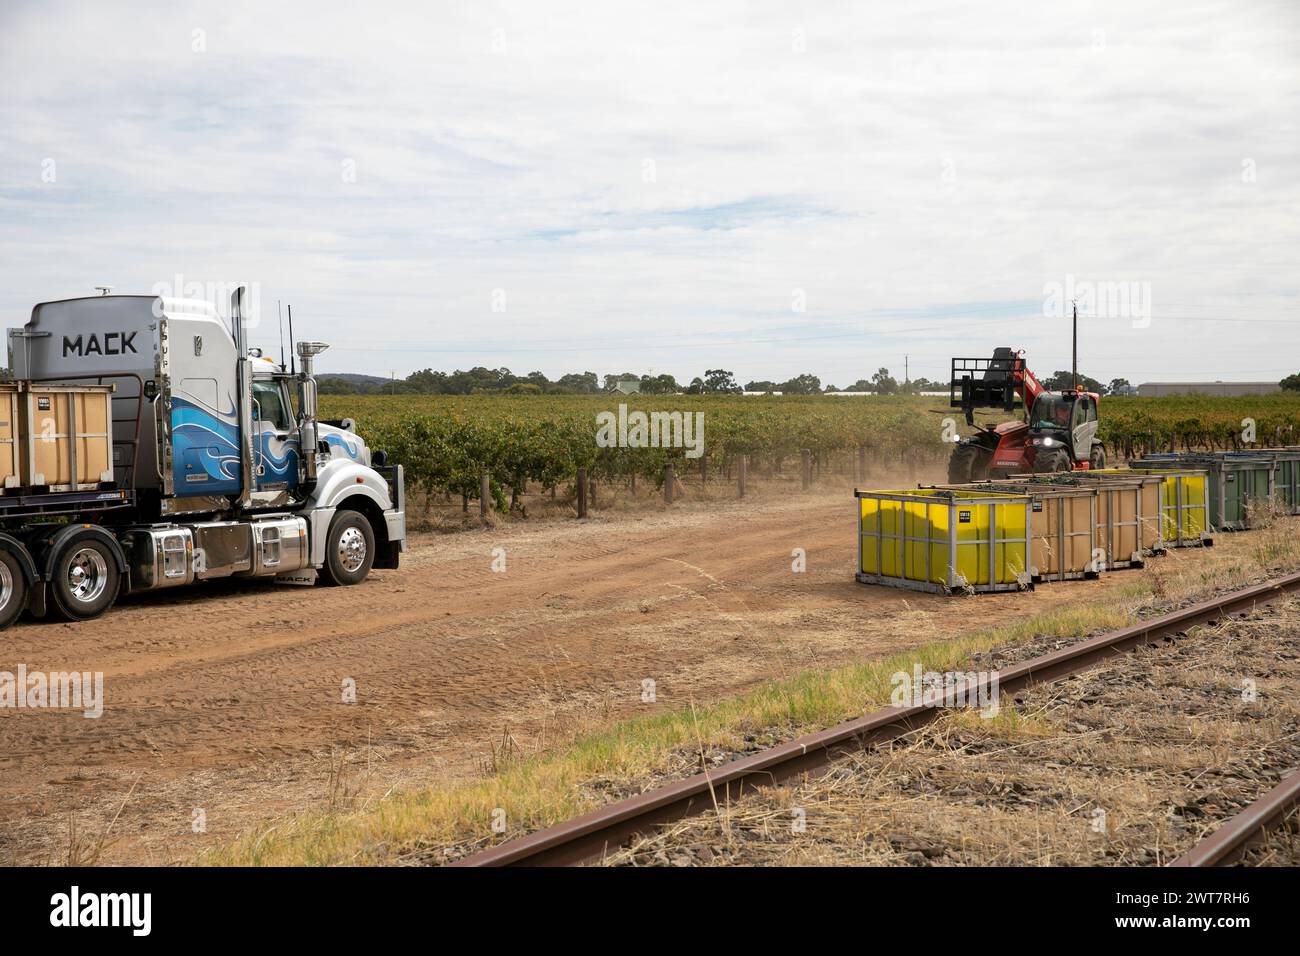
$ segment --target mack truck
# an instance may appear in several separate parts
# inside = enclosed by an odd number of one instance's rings
[[[93,487],[9,482],[0,497],[0,628],[10,625],[23,611],[77,621],[96,618],[126,594],[172,588],[218,578],[267,578],[290,584],[356,585],[374,568],[396,569],[405,546],[404,469],[369,449],[350,421],[319,421],[314,362],[326,344],[298,341],[291,371],[250,346],[246,288],[231,295],[229,327],[212,303],[153,295],[104,294],[37,304],[25,326],[8,330],[9,380],[16,389],[50,386],[98,386],[111,393],[111,463]],[[75,461],[79,444],[73,429],[69,453]]]

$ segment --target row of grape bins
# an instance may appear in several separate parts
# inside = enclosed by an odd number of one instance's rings
[[[1131,461],[1127,468],[1030,475],[959,485],[935,485],[895,491],[856,491],[859,560],[856,579],[864,583],[948,594],[1024,590],[1044,582],[1095,578],[1106,572],[1139,567],[1170,548],[1209,546],[1218,531],[1246,530],[1279,514],[1300,514],[1300,448],[1240,453],[1157,455]]]

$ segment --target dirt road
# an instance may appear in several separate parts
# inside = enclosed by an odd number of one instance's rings
[[[206,844],[359,789],[363,795],[478,771],[504,738],[527,750],[566,740],[578,722],[717,698],[766,679],[878,655],[1084,596],[1101,597],[1120,579],[1052,585],[1031,593],[955,600],[854,584],[852,501],[842,492],[759,503],[692,504],[671,512],[577,522],[526,523],[460,534],[416,537],[400,572],[377,572],[362,586],[348,589],[292,588],[261,582],[226,583],[127,600],[102,620],[76,625],[24,621],[0,636],[0,670],[103,671],[106,708],[98,720],[67,712],[0,709],[0,863],[169,862],[189,859]],[[641,702],[645,679],[655,680],[656,703]],[[795,548],[806,551],[806,572],[792,571]],[[356,703],[342,701],[348,680],[355,681]]]

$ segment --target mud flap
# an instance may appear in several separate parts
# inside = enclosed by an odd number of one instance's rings
[[[29,587],[27,599],[27,610],[34,618],[44,618],[47,614],[47,586],[45,581],[38,578]]]
[[[372,566],[377,569],[392,570],[399,569],[402,546],[402,541],[393,541],[378,549]]]

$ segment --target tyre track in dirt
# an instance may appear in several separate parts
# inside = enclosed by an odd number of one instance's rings
[[[852,535],[841,495],[785,500],[764,505],[728,503],[641,518],[527,525],[416,539],[399,572],[379,572],[357,589],[285,588],[258,582],[226,583],[127,601],[100,621],[74,625],[22,622],[0,637],[0,669],[104,671],[106,704],[103,718],[38,711],[0,711],[0,861],[63,861],[70,818],[92,833],[105,825],[134,784],[105,861],[140,862],[190,858],[203,842],[325,800],[337,754],[346,751],[369,766],[368,789],[469,774],[505,733],[527,748],[563,740],[565,726],[599,713],[613,717],[724,696],[763,680],[874,656],[967,629],[1013,609],[1020,615],[1074,599],[1082,588],[1102,598],[1108,582],[1058,585],[1028,595],[981,595],[977,620],[965,603],[853,583]],[[201,805],[207,816],[207,835],[190,832],[191,811]],[[656,680],[657,704],[640,702],[641,680]],[[792,548],[807,550],[807,572],[791,572]],[[343,678],[356,680],[357,703],[341,702]],[[490,571],[495,547],[506,548],[506,572]]]

